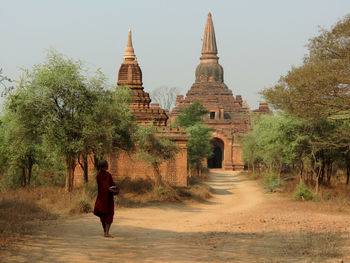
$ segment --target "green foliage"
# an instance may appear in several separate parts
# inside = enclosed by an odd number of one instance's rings
[[[304,182],[300,182],[297,186],[295,192],[294,191],[294,196],[296,200],[314,200],[316,196],[315,197],[315,193],[310,190],[305,184]]]
[[[67,58],[50,49],[45,62],[34,66],[32,70],[25,70],[16,88],[8,93],[5,104],[5,112],[0,121],[0,159],[2,179],[9,175],[12,183],[24,185],[29,184],[34,180],[36,184],[51,184],[47,178],[51,177],[51,182],[62,183],[59,177],[63,175],[62,162],[66,168],[66,190],[72,191],[74,171],[77,162],[86,164],[87,155],[93,152],[96,158],[100,158],[105,154],[116,149],[131,150],[134,146],[136,125],[128,107],[131,97],[129,88],[118,88],[113,91],[108,90],[105,77],[98,69],[92,78],[88,78],[81,62]],[[87,165],[82,165],[83,169],[87,171]]]
[[[350,15],[347,15],[344,19],[340,20],[336,25],[329,30],[321,30],[320,35],[311,39],[308,46],[309,54],[305,57],[302,65],[298,67],[294,67],[284,76],[282,76],[278,84],[271,88],[265,89],[262,93],[265,99],[272,104],[275,108],[298,117],[316,120],[321,119],[333,119],[350,121],[350,89],[349,81],[350,77],[350,61],[349,57],[350,49]]]
[[[175,121],[174,125],[176,126],[180,126],[189,127],[194,125],[198,123],[203,123],[202,117],[210,112],[206,109],[204,107],[200,102],[201,101],[195,101],[194,103],[187,107],[183,108],[180,115],[178,115]]]
[[[243,137],[243,156],[245,161],[254,170],[255,166],[261,170],[265,170],[269,173],[277,173],[279,180],[284,169],[296,169],[300,175],[315,183],[317,192],[319,184],[331,176],[332,168],[333,163],[347,163],[348,146],[350,142],[349,131],[349,123],[341,121],[321,119],[316,121],[305,120],[288,115],[276,114],[275,116],[269,115],[259,117],[254,120],[252,130]],[[266,184],[273,188],[275,184],[272,180]]]
[[[94,153],[96,157],[103,158],[104,154],[119,149],[129,151],[134,148],[134,143],[135,139],[133,136],[136,130],[136,124],[133,119],[133,115],[128,107],[131,101],[130,88],[118,87],[114,91],[104,90],[98,90],[97,100],[93,107],[92,113],[87,116],[83,132],[84,145],[82,154],[92,152]]]
[[[274,192],[274,190],[278,188],[280,186],[281,182],[278,178],[278,177],[277,173],[271,172],[273,173],[267,173],[263,176],[265,177],[264,184],[265,188],[270,192]]]
[[[165,195],[167,191],[166,190],[163,186],[155,186],[154,190],[157,196],[160,197]]]
[[[201,118],[210,112],[202,106],[199,101],[195,101],[194,103],[187,107],[182,109],[181,114],[177,116],[174,125],[178,126],[182,126],[186,127],[186,133],[189,139],[187,143],[188,151],[188,163],[190,168],[199,169],[201,168],[203,159],[208,158],[212,155],[213,148],[210,142],[211,138],[212,129],[206,127],[206,123]]]
[[[155,129],[151,127],[147,127],[139,126],[136,136],[138,140],[138,145],[140,149],[140,156],[141,156],[148,161],[153,165],[158,165],[164,161],[173,158],[177,152],[179,148],[176,143],[167,139],[162,139],[160,133],[157,134]]]
[[[167,139],[162,138],[162,133],[156,133],[155,129],[151,127],[145,127],[139,126],[137,132],[136,136],[138,140],[139,151],[138,156],[142,159],[150,163],[153,168],[154,172],[155,180],[155,184],[158,186],[163,184],[160,172],[159,167],[161,163],[174,157],[179,150],[179,146],[174,142]]]
[[[210,142],[211,136],[211,129],[206,128],[204,124],[200,123],[196,124],[186,128],[186,134],[188,135],[189,139],[187,143],[188,151],[188,161],[191,167],[197,168],[201,166],[201,163],[204,158],[210,158],[212,154],[212,146]]]
[[[273,116],[271,115],[265,115],[254,121],[252,130],[243,137],[243,157],[246,162],[254,166],[260,163],[267,167],[273,168],[277,170],[282,168],[284,164],[290,164],[296,161],[298,157],[298,151],[304,144],[305,139],[300,131],[301,129],[301,124],[299,120],[288,116],[280,115]]]

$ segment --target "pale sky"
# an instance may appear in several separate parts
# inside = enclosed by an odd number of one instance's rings
[[[261,100],[258,92],[264,88],[274,85],[282,74],[286,73],[292,65],[298,66],[307,52],[306,45],[309,38],[316,36],[320,26],[328,29],[340,19],[350,12],[350,0],[254,0],[247,1],[223,0],[178,0],[174,1],[160,0],[126,0],[120,1],[94,0],[0,0],[0,66],[6,75],[14,79],[18,79],[20,68],[29,68],[44,61],[47,49],[53,48],[67,56],[84,61],[92,69],[101,68],[111,83],[116,84],[118,72],[126,46],[128,29],[132,29],[134,49],[143,73],[143,81],[146,92],[162,86],[178,87],[184,95],[194,82],[195,77],[194,73],[201,54],[202,37],[208,12],[212,13],[218,49],[219,63],[223,66],[225,82],[235,95],[241,95],[252,108],[256,108]]]

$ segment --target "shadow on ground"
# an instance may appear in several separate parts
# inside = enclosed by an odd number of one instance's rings
[[[261,233],[215,232],[176,232],[165,230],[141,228],[128,226],[118,226],[114,228],[115,238],[111,239],[104,239],[96,227],[88,227],[81,232],[82,228],[78,227],[76,231],[64,234],[65,238],[58,236],[42,233],[31,240],[27,241],[27,246],[23,249],[7,252],[6,260],[1,262],[77,262],[131,262],[270,262],[274,260],[281,262],[320,262],[330,259],[338,259],[343,258],[342,249],[346,244],[346,240],[350,236],[338,233],[281,233],[277,232]]]

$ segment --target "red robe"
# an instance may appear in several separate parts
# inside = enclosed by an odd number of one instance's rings
[[[97,183],[98,189],[98,193],[97,198],[95,203],[94,212],[95,215],[100,217],[101,222],[104,223],[110,224],[113,222],[114,210],[114,202],[113,193],[109,191],[109,187],[111,186],[115,186],[115,184],[110,173],[104,170],[100,170],[96,176]]]

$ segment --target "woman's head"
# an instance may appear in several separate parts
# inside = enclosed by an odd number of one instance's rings
[[[107,160],[101,160],[98,162],[98,166],[99,170],[107,170],[108,168],[108,164]]]

